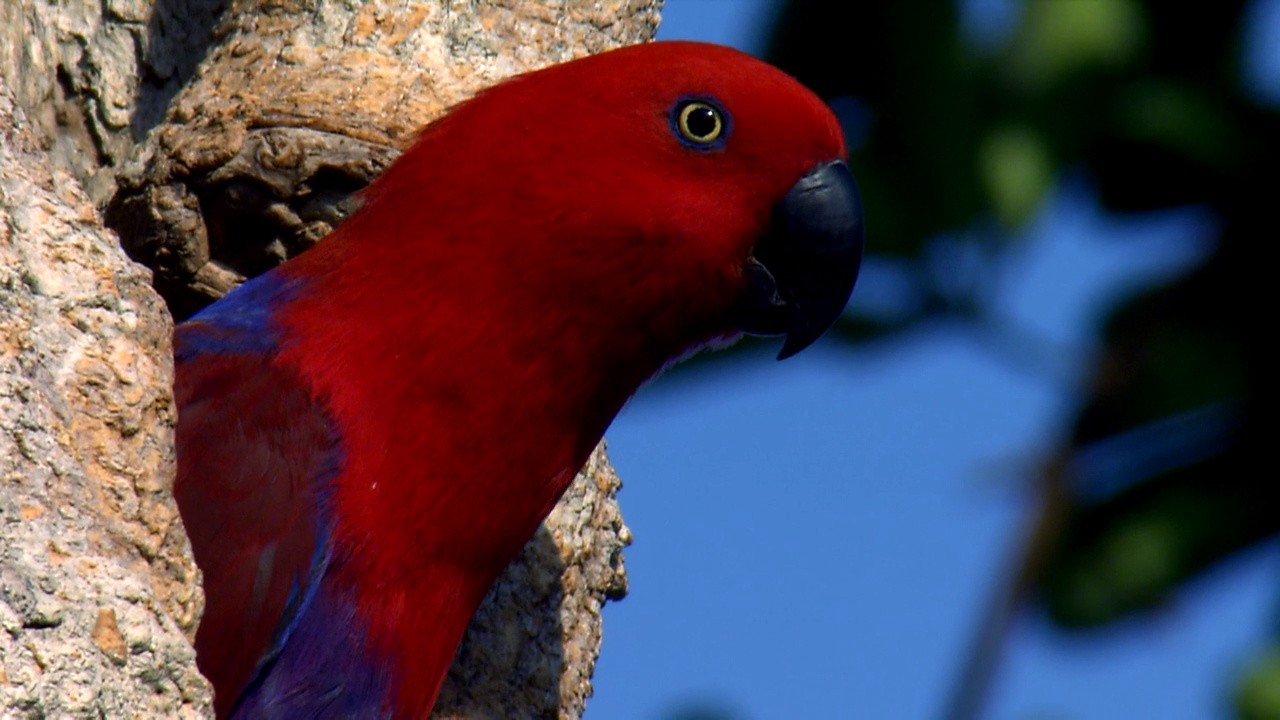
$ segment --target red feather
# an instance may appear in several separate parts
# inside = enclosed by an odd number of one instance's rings
[[[181,412],[176,437],[179,468],[174,490],[198,565],[202,570],[207,605],[197,633],[198,663],[203,674],[220,690],[243,688],[271,649],[280,627],[289,621],[290,598],[305,594],[317,553],[321,499],[317,479],[333,475],[336,448],[326,417],[293,372],[276,367],[259,355],[206,353],[179,363],[174,392]],[[180,354],[204,328],[198,321],[179,327],[175,344]],[[224,691],[216,696],[216,710],[225,717],[238,695]]]
[[[345,461],[332,480],[332,543],[341,560],[325,579],[351,596],[368,629],[367,651],[393,669],[396,716],[418,717],[429,711],[465,626],[490,584],[536,529],[622,405],[641,383],[696,346],[737,333],[735,313],[746,291],[745,263],[770,221],[773,206],[807,170],[845,154],[839,126],[824,104],[780,71],[731,49],[692,43],[663,43],[624,49],[523,76],[483,93],[436,123],[364,193],[365,206],[321,244],[277,270],[282,280],[306,286],[271,310],[280,345],[270,362],[226,358],[202,359],[179,373],[181,501],[196,546],[230,545],[225,558],[197,557],[212,584],[203,634],[241,633],[244,645],[199,653],[229,678],[214,683],[234,689],[272,638],[269,614],[284,609],[283,588],[309,572],[315,551],[315,516],[299,510],[316,501],[314,479],[331,452],[330,419]],[[712,97],[728,111],[732,129],[723,147],[702,153],[672,138],[671,107],[686,97]],[[277,547],[262,611],[240,629],[231,613],[248,605],[255,570],[270,542]],[[249,431],[184,441],[240,417]],[[229,536],[225,519],[201,514],[206,501],[220,514],[242,516]],[[222,588],[240,599],[217,607]]]

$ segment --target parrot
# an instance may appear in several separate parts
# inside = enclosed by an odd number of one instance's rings
[[[428,716],[471,616],[498,575],[526,544],[636,389],[682,358],[748,335],[783,337],[779,360],[808,347],[837,320],[852,293],[863,251],[863,209],[840,124],[823,101],[783,71],[737,50],[699,42],[659,41],[616,49],[518,75],[480,92],[421,129],[403,153],[360,193],[358,208],[315,246],[239,286],[174,329],[177,472],[174,493],[202,580],[207,605],[195,636],[197,666],[215,688],[215,712],[222,718],[419,718]]]

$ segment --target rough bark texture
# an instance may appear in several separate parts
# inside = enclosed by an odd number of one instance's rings
[[[0,3],[0,77],[6,80],[18,106],[26,111],[33,132],[54,165],[78,178],[94,204],[100,206],[115,190],[114,169],[134,152],[135,145],[162,117],[171,97],[188,78],[211,40],[214,20],[229,0],[6,0]]]
[[[628,590],[621,552],[631,539],[615,499],[621,484],[600,446],[521,555],[494,586],[471,623],[437,704],[435,718],[580,718],[591,693],[591,678],[602,640],[601,608],[607,599],[621,599]]]
[[[188,643],[202,600],[168,490],[172,472],[169,321],[141,270],[122,256],[94,209],[100,207],[131,253],[156,269],[156,285],[179,318],[318,240],[351,209],[348,196],[375,176],[428,120],[485,86],[514,73],[652,37],[662,0],[537,1],[365,0],[2,0],[0,9],[0,106],[0,556],[0,716],[174,717],[209,713],[207,687],[195,673]],[[627,591],[620,550],[630,539],[615,502],[618,481],[600,448],[522,556],[497,584],[474,621],[446,684],[437,715],[452,718],[580,717],[601,640],[600,606]]]
[[[201,604],[196,572],[167,487],[173,469],[170,322],[145,270],[128,261],[73,177],[53,172],[0,78],[0,630],[0,715],[23,714],[32,717],[197,717],[210,712],[210,689],[194,669],[194,653],[183,631],[193,632]]]
[[[106,216],[132,256],[156,269],[157,284],[180,320],[248,277],[260,273],[319,240],[351,209],[343,200],[370,181],[412,138],[417,128],[480,89],[510,75],[653,37],[660,0],[454,2],[435,0],[235,0],[216,31],[218,40],[192,80],[174,99],[166,118],[120,175],[120,189]]]

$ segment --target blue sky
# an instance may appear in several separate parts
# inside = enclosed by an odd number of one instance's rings
[[[1203,255],[1211,218],[1191,209],[1140,220],[1117,220],[1098,209],[1086,181],[1069,178],[1054,192],[998,291],[1002,309],[1025,327],[1065,349],[1066,374],[1027,373],[992,353],[979,339],[951,326],[928,327],[868,350],[851,353],[822,343],[783,364],[766,359],[727,365],[714,377],[653,383],[626,408],[608,434],[611,454],[624,479],[622,507],[636,540],[626,554],[632,594],[605,609],[605,643],[587,720],[658,720],[691,705],[708,704],[741,719],[938,717],[984,601],[1007,565],[1030,507],[1019,487],[1066,418],[1074,382],[1090,349],[1097,314],[1123,290],[1174,275]],[[1087,638],[1066,637],[1031,615],[1020,620],[990,705],[992,718],[1216,717],[1224,714],[1234,672],[1260,650],[1272,619],[1280,575],[1273,545],[1201,580],[1162,612]],[[758,53],[773,11],[768,1],[668,0],[659,37],[705,39]],[[1279,73],[1258,72],[1252,81],[1265,97]],[[1280,2],[1269,2],[1261,12],[1280,24]],[[1260,51],[1257,68],[1279,55]]]

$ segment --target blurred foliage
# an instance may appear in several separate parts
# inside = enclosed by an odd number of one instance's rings
[[[1243,720],[1273,720],[1276,716],[1276,708],[1280,706],[1280,646],[1273,646],[1267,654],[1245,675],[1236,688],[1235,703],[1239,717]]]
[[[788,1],[772,34],[768,57],[833,103],[851,140],[851,165],[865,195],[870,273],[892,274],[901,296],[891,312],[853,308],[838,326],[836,336],[852,346],[910,329],[925,320],[992,323],[988,283],[1054,186],[1068,173],[1087,175],[1107,210],[1135,214],[1193,204],[1213,212],[1216,248],[1202,265],[1162,287],[1138,288],[1107,311],[1099,329],[1100,349],[1043,483],[1046,499],[1041,527],[1054,529],[1028,556],[1017,594],[1070,632],[1107,624],[1162,602],[1190,579],[1242,549],[1280,532],[1280,492],[1262,453],[1271,405],[1262,395],[1271,332],[1260,326],[1265,248],[1276,237],[1270,209],[1279,184],[1280,113],[1249,98],[1241,78],[1241,39],[1248,8],[1246,2],[1184,3],[1143,0],[1009,2],[1008,28],[974,27],[952,3]],[[1280,717],[1280,664],[1273,656],[1250,670],[1237,691],[1237,710],[1244,717]]]

